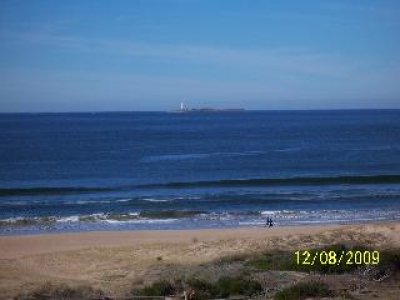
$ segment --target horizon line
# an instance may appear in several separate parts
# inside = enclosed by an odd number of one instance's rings
[[[108,113],[165,113],[176,112],[176,109],[171,109],[167,110],[93,110],[71,111],[20,111],[0,112],[0,115],[13,114],[85,114]],[[254,112],[273,111],[355,111],[382,110],[400,110],[400,108],[331,108],[318,108],[296,109],[248,109],[239,107],[234,109],[241,109],[241,111],[234,112],[236,113]],[[225,112],[233,113],[231,112],[223,110],[227,108],[216,108],[216,111],[197,111],[202,114],[207,113],[227,113]],[[191,113],[197,113],[195,111]]]

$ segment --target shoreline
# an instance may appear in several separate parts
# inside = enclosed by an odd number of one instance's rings
[[[125,247],[159,243],[170,244],[186,244],[193,243],[194,240],[204,242],[213,242],[222,240],[245,239],[261,239],[293,236],[316,235],[328,231],[344,230],[367,226],[372,227],[399,225],[400,221],[383,222],[339,225],[341,224],[326,224],[294,226],[286,226],[269,228],[249,227],[198,229],[133,230],[115,231],[93,231],[71,232],[30,234],[18,235],[6,235],[0,236],[0,259],[12,259],[25,256],[38,255],[55,252],[72,251],[96,247],[106,248],[111,247]],[[29,244],[29,248],[25,247]]]
[[[244,221],[243,224],[221,224],[213,226],[205,226],[197,223],[196,226],[189,226],[183,223],[178,223],[162,222],[149,225],[146,223],[140,223],[128,221],[120,221],[113,223],[108,222],[90,223],[82,223],[84,227],[81,227],[80,222],[61,222],[55,226],[35,225],[23,226],[25,225],[5,225],[0,223],[0,238],[5,237],[33,236],[48,235],[56,235],[104,232],[114,233],[123,232],[132,232],[183,231],[198,231],[233,230],[244,230],[248,229],[261,230],[265,229],[265,218],[250,222]],[[275,219],[273,230],[279,228],[320,227],[343,226],[350,226],[374,224],[387,224],[400,222],[400,219],[396,217],[390,218],[378,218],[372,219],[336,220],[330,222],[326,221],[311,221],[283,222],[279,219]],[[171,219],[181,221],[185,219]],[[163,219],[163,221],[169,221],[170,219]],[[186,218],[184,222],[190,222]],[[154,220],[145,220],[149,222]]]

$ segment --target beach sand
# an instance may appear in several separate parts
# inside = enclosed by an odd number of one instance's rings
[[[102,290],[108,295],[119,297],[125,296],[133,286],[147,284],[164,277],[170,277],[192,272],[224,257],[246,253],[254,253],[269,250],[294,251],[346,242],[368,245],[378,250],[400,248],[400,223],[385,223],[381,224],[316,226],[232,229],[156,231],[102,232],[70,233],[23,236],[0,236],[0,299],[10,299],[23,291],[29,291],[47,282],[75,284],[86,284]],[[400,285],[391,289],[386,287],[382,292],[388,300],[400,293]],[[236,272],[233,265],[230,272]],[[382,291],[375,291],[379,296]]]

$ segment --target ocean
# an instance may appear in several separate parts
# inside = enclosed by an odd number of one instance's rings
[[[344,224],[400,220],[400,110],[340,110],[336,111],[279,111],[193,112],[183,113],[159,112],[71,113],[49,114],[0,114],[0,235],[99,230],[185,229],[199,228],[263,227],[267,217],[272,217],[275,226],[315,224]]]

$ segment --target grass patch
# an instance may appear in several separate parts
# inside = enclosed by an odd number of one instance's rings
[[[254,268],[258,270],[296,270],[298,267],[292,254],[288,253],[283,253],[279,252],[277,253],[267,253],[258,255],[254,257],[247,261],[245,265]]]
[[[239,262],[244,262],[248,260],[250,256],[249,254],[245,253],[235,253],[237,254],[232,254],[225,256],[222,257],[215,261],[216,264],[222,265],[234,263]]]
[[[239,277],[222,277],[216,282],[214,286],[216,291],[216,295],[214,296],[225,298],[234,295],[239,295],[250,296],[258,294],[262,291],[262,287],[259,282],[249,278]]]
[[[381,259],[380,266],[383,267],[387,267],[391,268],[392,271],[396,273],[400,273],[400,249],[395,249],[391,250],[381,251]]]
[[[141,296],[166,296],[173,295],[175,292],[175,287],[169,282],[165,280],[160,280],[162,281],[157,281],[152,284],[141,289],[136,289],[132,291],[132,295]]]
[[[354,258],[352,259],[345,253],[360,251],[371,251],[368,247],[360,246],[348,246],[344,244],[338,244],[320,248],[307,249],[311,255],[308,259],[308,265],[305,261],[305,256],[301,255],[298,263],[297,256],[294,252],[284,252],[266,253],[254,256],[247,261],[245,265],[260,270],[273,270],[290,271],[309,272],[311,271],[326,274],[340,274],[352,272],[365,265],[354,263]],[[394,254],[389,254],[385,252],[381,252],[382,259],[384,258],[392,264],[399,260]],[[333,251],[336,253],[336,263],[329,263],[327,255]],[[345,263],[349,260],[353,262],[352,264]],[[339,262],[339,257],[342,256],[340,263]]]
[[[193,292],[191,294],[191,299],[194,300],[205,300],[214,298],[214,297],[217,293],[216,289],[215,289],[214,285],[204,280],[197,278],[192,278],[188,280],[187,284]]]
[[[242,277],[222,277],[217,281],[213,283],[197,278],[192,278],[186,281],[185,285],[187,289],[187,291],[191,293],[191,299],[196,300],[205,300],[215,298],[225,298],[236,295],[245,296],[259,295],[263,288],[259,282],[250,278]],[[172,284],[167,281],[163,280],[154,283],[151,285],[138,290],[133,290],[132,295],[143,296],[164,296],[173,295],[177,292],[182,290],[182,285]]]
[[[370,269],[368,274],[370,278],[379,281],[392,276],[398,276],[400,273],[400,249],[394,249],[392,250],[386,250],[380,252],[380,263],[374,266]]]
[[[84,285],[71,286],[64,284],[57,284],[47,283],[42,286],[32,291],[27,293],[21,294],[14,298],[16,300],[84,300],[103,299],[103,294],[101,291],[93,289],[92,287]]]
[[[284,289],[275,294],[274,300],[301,300],[306,299],[310,297],[330,297],[334,295],[329,289],[327,285],[323,283],[311,281],[312,282],[304,282],[298,283],[294,285]]]
[[[214,283],[211,283],[201,279],[197,278],[193,278],[187,281],[187,285],[194,291],[192,299],[197,300],[203,300],[215,298],[226,298],[232,296],[251,296],[260,294],[262,290],[261,284],[257,281],[250,278],[245,277],[241,276],[233,277],[229,277],[225,276],[220,278],[219,280]]]

